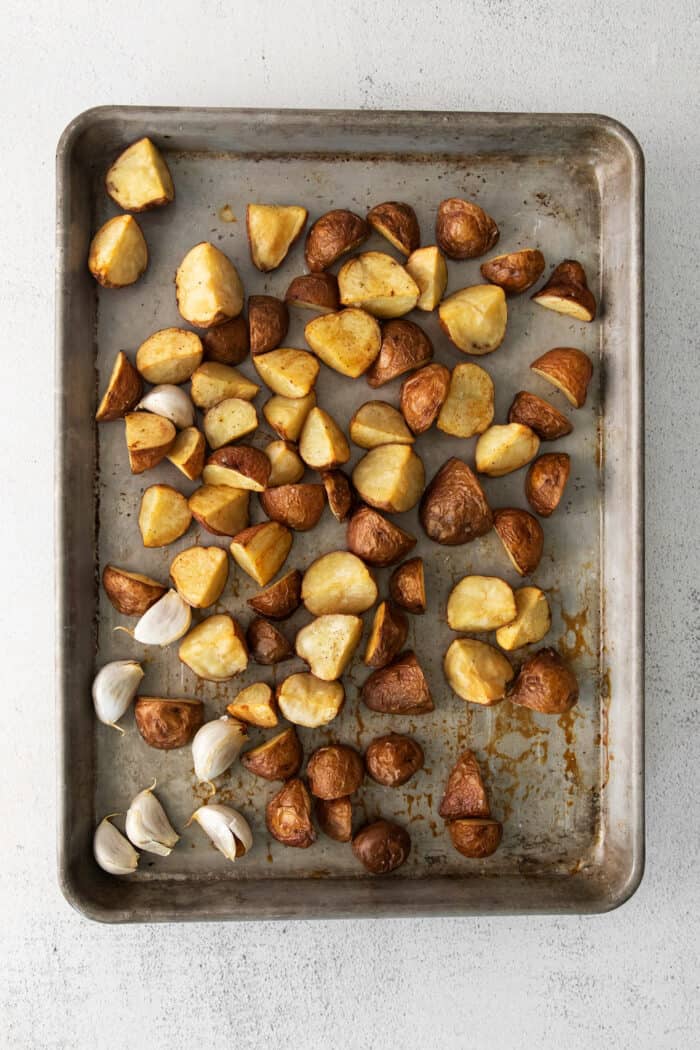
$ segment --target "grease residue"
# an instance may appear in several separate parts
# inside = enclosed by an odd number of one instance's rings
[[[564,659],[571,661],[584,654],[590,654],[591,650],[586,635],[586,631],[588,624],[588,611],[585,607],[575,614],[569,614],[562,606],[561,613],[566,629],[559,641],[558,646],[560,652]]]

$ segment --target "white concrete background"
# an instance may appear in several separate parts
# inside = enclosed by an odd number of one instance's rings
[[[698,1045],[698,865],[700,584],[698,580],[698,260],[700,157],[699,8],[693,0],[551,3],[536,0],[423,3],[400,0],[240,2],[220,0],[100,3],[5,0],[0,13],[0,299],[3,410],[0,414],[2,468],[0,776],[2,807],[0,870],[0,1045],[14,1048],[184,1048],[224,1045],[245,1048],[467,1048],[688,1048]],[[599,111],[620,118],[638,135],[647,158],[647,602],[648,859],[645,880],[635,897],[617,913],[595,918],[544,918],[108,928],[87,923],[70,910],[57,890],[54,855],[52,491],[54,148],[61,130],[77,112],[99,103],[266,106]]]

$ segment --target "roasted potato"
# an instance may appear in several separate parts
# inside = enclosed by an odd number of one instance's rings
[[[175,278],[177,306],[182,317],[195,327],[208,328],[221,324],[235,318],[242,312],[244,299],[243,287],[236,268],[226,255],[209,242],[203,242],[193,247],[184,257],[177,270]]]
[[[437,421],[438,429],[453,436],[468,438],[484,432],[492,423],[494,412],[494,384],[488,373],[477,365],[464,363],[456,365],[452,372],[448,394],[440,411]]]
[[[273,624],[262,618],[257,618],[250,622],[247,632],[247,642],[253,659],[259,664],[266,666],[271,666],[292,658],[294,652],[288,640]]]
[[[521,576],[531,575],[539,564],[542,555],[544,536],[539,522],[529,513],[518,508],[504,508],[494,512],[493,525],[513,566]]]
[[[265,590],[247,600],[247,604],[256,612],[262,616],[277,620],[287,619],[301,605],[301,593],[302,575],[300,571],[295,569],[285,575],[278,581]]]
[[[107,388],[101,400],[95,417],[97,422],[105,422],[120,419],[136,405],[142,395],[143,387],[141,377],[124,353],[120,351],[117,355],[114,362]]]
[[[127,413],[125,417],[125,435],[131,473],[138,474],[154,467],[166,457],[175,443],[177,435],[175,427],[168,419],[145,411]]]
[[[480,270],[484,279],[502,288],[508,294],[515,295],[524,292],[537,282],[543,273],[545,265],[544,257],[538,249],[526,248],[494,257],[481,265]]]
[[[363,501],[378,509],[398,513],[407,511],[417,504],[425,486],[425,474],[423,462],[410,446],[398,444],[385,444],[370,450],[357,464],[352,475],[353,484]]]
[[[509,423],[519,423],[530,427],[538,436],[542,440],[555,440],[570,433],[573,428],[569,420],[553,406],[544,400],[526,391],[521,391],[516,394],[509,410],[508,419]]]
[[[574,407],[580,408],[585,404],[587,392],[593,369],[591,361],[583,351],[573,348],[555,348],[538,357],[530,366],[533,371],[561,390]]]
[[[518,589],[514,593],[516,608],[516,617],[509,623],[496,631],[496,641],[501,648],[510,651],[542,640],[551,628],[551,614],[546,595],[538,587],[530,586]]]
[[[138,222],[130,215],[119,215],[107,221],[95,234],[90,245],[88,260],[88,268],[100,285],[107,288],[121,288],[135,283],[146,270],[148,263],[148,251],[146,242]]]
[[[457,851],[466,857],[473,859],[482,859],[493,854],[498,847],[502,837],[502,825],[497,820],[485,818],[466,818],[446,822],[453,845]]]
[[[230,545],[231,554],[240,567],[261,586],[265,586],[276,574],[284,563],[292,546],[293,538],[291,531],[277,522],[269,521],[247,528],[235,535]]]
[[[240,315],[233,319],[206,331],[202,338],[204,352],[207,360],[227,365],[234,366],[240,364],[248,354],[249,348],[249,333],[247,321]]]
[[[492,217],[483,209],[472,202],[457,198],[442,200],[438,208],[436,223],[436,239],[439,246],[448,257],[459,260],[470,259],[484,254],[494,246],[499,237],[499,229]]]
[[[316,397],[313,390],[307,395],[302,398],[289,398],[277,395],[269,399],[263,407],[263,415],[268,423],[282,440],[297,442],[307,416],[316,403]]]
[[[251,295],[248,299],[248,315],[250,350],[252,355],[261,354],[279,347],[287,334],[289,325],[289,314],[286,304],[281,300],[271,295]]]
[[[519,469],[531,461],[537,454],[540,442],[538,436],[527,426],[516,422],[503,425],[492,425],[481,434],[476,444],[475,461],[477,471],[492,477],[499,477]]]
[[[158,484],[147,488],[142,497],[139,513],[138,522],[143,544],[147,548],[166,546],[185,534],[190,526],[192,515],[187,499],[180,493],[169,485]]]
[[[346,475],[340,470],[327,470],[320,472],[330,510],[334,517],[341,522],[347,519],[352,509],[354,502],[354,493],[350,482]]]
[[[406,561],[395,569],[390,578],[389,585],[390,595],[393,602],[400,607],[414,614],[422,614],[426,612],[427,604],[423,560],[419,556]]]
[[[373,605],[377,597],[377,587],[365,564],[354,554],[344,551],[326,553],[311,564],[304,574],[301,594],[302,600],[308,611],[316,616],[328,614],[361,614]]]
[[[356,750],[346,745],[335,744],[319,748],[310,756],[307,766],[307,776],[311,793],[316,797],[328,800],[349,796],[359,789],[364,778],[364,766],[362,757]]]
[[[377,566],[387,566],[395,563],[405,556],[416,544],[416,538],[371,508],[361,507],[353,515],[348,524],[347,531],[347,543],[348,549],[369,564]]]
[[[388,601],[382,601],[376,610],[364,657],[365,664],[373,668],[382,668],[389,664],[398,654],[405,644],[408,632],[408,621],[401,610],[392,606]]]
[[[492,514],[479,481],[468,465],[453,457],[443,465],[425,490],[420,506],[419,515],[422,526],[429,537],[439,543],[446,545],[457,545],[469,542],[489,531],[493,523]]]
[[[596,300],[588,285],[586,274],[582,265],[576,260],[565,260],[555,268],[544,286],[532,296],[533,301],[553,311],[572,317],[576,320],[587,322],[593,321],[596,315]]]
[[[150,336],[139,346],[136,356],[136,367],[143,378],[154,385],[165,384],[177,385],[186,382],[201,363],[203,355],[203,345],[197,333],[174,327],[157,331]]]
[[[423,248],[419,248],[410,255],[405,265],[408,272],[419,287],[420,295],[416,305],[418,309],[428,312],[432,311],[442,299],[447,285],[448,277],[446,262],[443,254],[435,244]]]
[[[445,791],[438,810],[440,816],[446,820],[491,816],[488,796],[480,768],[475,756],[471,750],[465,750],[458,758],[449,775]]]
[[[370,226],[377,232],[383,236],[400,252],[407,257],[420,246],[420,229],[415,211],[410,205],[400,202],[386,202],[375,206],[368,212],[367,219]]]
[[[180,596],[193,608],[205,608],[215,603],[223,592],[228,576],[228,557],[224,548],[193,546],[183,551],[175,557],[170,567],[170,575]]]
[[[314,810],[318,824],[323,832],[333,840],[341,842],[350,842],[352,837],[352,802],[347,796],[342,798],[326,800],[317,798],[314,802]]]
[[[278,723],[275,698],[271,688],[267,683],[257,682],[240,691],[233,702],[227,705],[226,711],[234,718],[260,728],[274,728]]]
[[[578,683],[573,672],[553,648],[544,648],[529,656],[521,666],[519,673],[508,694],[508,698],[514,703],[544,714],[561,714],[571,709],[577,702],[579,695]]]
[[[377,388],[408,372],[424,366],[433,358],[433,347],[429,338],[416,323],[401,318],[386,322],[382,327],[380,352],[365,375],[370,387]]]
[[[291,726],[275,736],[243,754],[241,758],[242,765],[250,772],[267,780],[274,781],[286,781],[298,774],[303,761],[303,750],[295,728]]]
[[[401,387],[400,398],[401,412],[412,431],[416,434],[421,434],[428,430],[436,420],[447,397],[451,378],[449,370],[441,364],[433,363],[422,368],[404,380]]]
[[[386,874],[401,866],[406,860],[410,852],[411,842],[408,832],[402,827],[386,820],[380,819],[363,827],[352,840],[353,853],[370,873],[378,875]]]
[[[257,269],[267,272],[277,268],[285,259],[290,248],[303,231],[308,215],[306,208],[298,206],[284,206],[265,204],[249,204],[247,208],[246,223],[251,258]]]
[[[309,346],[320,360],[328,366],[341,374],[355,378],[367,371],[379,354],[381,345],[381,331],[377,320],[364,310],[349,308],[314,318],[305,326],[305,338]]]
[[[338,281],[341,303],[345,306],[362,308],[375,317],[384,318],[400,317],[415,307],[420,294],[418,286],[406,269],[390,256],[381,252],[367,252],[354,257],[343,265],[338,275]]]
[[[308,412],[302,428],[299,444],[299,452],[304,462],[313,469],[320,471],[332,469],[347,462],[350,457],[350,448],[343,432],[330,415],[321,408],[314,407]]]
[[[192,494],[187,502],[195,520],[213,535],[233,536],[245,529],[248,523],[249,491],[234,488],[228,485],[203,485]]]
[[[184,429],[177,434],[175,441],[166,457],[182,474],[190,480],[195,480],[202,474],[206,449],[206,444],[204,436],[196,427],[192,426]]]
[[[345,697],[343,685],[340,681],[325,682],[306,672],[289,675],[277,689],[277,700],[280,711],[285,718],[294,724],[310,728],[316,728],[332,721],[342,708]]]
[[[170,171],[162,154],[149,138],[145,137],[133,143],[120,154],[108,170],[105,179],[105,187],[108,194],[123,211],[139,212],[164,205],[174,200],[175,192]]]
[[[280,348],[254,357],[254,365],[260,376],[272,392],[286,398],[304,398],[312,391],[317,379],[320,367],[315,357],[307,351],[290,348]]]
[[[311,820],[311,798],[301,779],[295,778],[286,782],[276,795],[266,805],[266,825],[271,835],[285,846],[300,848],[308,848],[316,839],[316,833]]]
[[[473,632],[494,630],[512,621],[518,613],[513,592],[509,585],[499,578],[479,575],[469,575],[462,578],[452,589],[447,604],[447,622],[452,630]]]
[[[103,586],[108,598],[115,609],[122,614],[132,616],[140,616],[166,593],[167,587],[150,577],[113,566],[109,564],[103,569],[102,580]]]
[[[343,255],[359,246],[369,236],[370,228],[364,219],[350,211],[343,209],[335,209],[321,216],[312,226],[307,235],[305,247],[305,258],[308,269],[314,274],[327,269]]]
[[[507,308],[505,294],[501,288],[493,285],[477,285],[461,289],[442,301],[438,309],[438,315],[440,326],[457,348],[470,355],[484,355],[495,351],[502,343],[505,336],[507,323]]]
[[[249,401],[235,397],[226,399],[215,405],[205,413],[203,425],[206,438],[211,448],[215,450],[239,439],[254,431],[258,425],[258,417],[254,406]]]
[[[372,779],[383,786],[394,787],[402,785],[412,778],[424,766],[424,756],[423,749],[413,738],[401,734],[391,733],[373,740],[368,746],[365,753],[365,763],[367,771]]]
[[[526,476],[525,485],[525,492],[527,500],[535,512],[541,516],[546,517],[550,516],[558,506],[563,494],[570,472],[570,457],[565,453],[548,453],[541,456],[532,463]]]
[[[234,488],[263,493],[269,482],[272,468],[270,460],[265,453],[251,446],[239,445],[220,448],[209,456],[203,472],[204,485],[227,485]]]
[[[363,684],[361,692],[362,701],[371,710],[389,714],[408,714],[413,715],[431,712],[434,708],[431,693],[422,669],[414,653],[408,650],[386,667],[373,671]]]
[[[248,652],[242,627],[228,613],[212,615],[204,619],[189,632],[181,643],[178,652],[179,659],[199,677],[208,681],[219,682],[228,680],[245,671],[248,664]]]
[[[344,614],[326,614],[318,617],[302,628],[298,633],[296,639],[296,654],[308,664],[311,672],[318,678],[325,681],[332,681],[340,678],[347,667],[359,643],[363,629],[363,622],[358,616]]]
[[[204,709],[202,701],[198,699],[170,699],[145,696],[138,696],[134,706],[134,712],[136,725],[142,737],[149,746],[164,750],[176,749],[188,745],[204,721]]]
[[[299,276],[293,279],[289,286],[285,295],[285,301],[289,305],[323,314],[334,312],[338,310],[340,306],[337,278],[332,273],[312,273]]]
[[[195,370],[191,377],[191,394],[193,403],[203,410],[207,410],[229,398],[237,398],[247,401],[253,401],[260,390],[259,386],[252,382],[234,367],[207,360]]]
[[[302,480],[305,470],[305,466],[294,445],[288,441],[277,440],[269,443],[265,449],[265,454],[270,462],[271,468],[267,484],[272,487],[294,484]]]
[[[469,638],[457,638],[448,648],[444,661],[444,672],[449,685],[458,696],[465,700],[485,706],[490,706],[504,699],[507,686],[514,676],[514,672],[508,660],[491,645]]]
[[[287,484],[268,489],[260,494],[260,503],[264,512],[268,518],[297,531],[306,531],[314,527],[321,518],[325,505],[325,491],[322,484]]]
[[[349,432],[351,440],[361,448],[368,449],[387,444],[412,444],[415,438],[408,428],[400,412],[387,402],[381,401],[371,401],[364,404],[357,409],[350,421]]]

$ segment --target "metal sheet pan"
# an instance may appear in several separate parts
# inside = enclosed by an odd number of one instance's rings
[[[58,147],[57,396],[59,863],[61,885],[69,901],[91,918],[107,921],[467,914],[498,912],[594,912],[616,907],[635,890],[643,871],[642,284],[643,159],[629,131],[603,116],[197,110],[107,107],[83,113],[67,128]],[[362,746],[389,727],[414,733],[426,751],[426,768],[401,790],[364,786],[357,814],[392,816],[409,827],[414,846],[408,863],[388,879],[366,877],[347,848],[323,837],[308,851],[289,850],[270,840],[264,826],[264,803],[275,789],[236,766],[220,783],[219,799],[234,800],[251,820],[257,843],[244,864],[229,865],[194,827],[168,859],[143,857],[137,875],[113,879],[98,870],[91,856],[92,828],[104,813],[124,810],[133,794],[156,778],[160,796],[179,829],[199,802],[189,751],[163,753],[148,749],[127,717],[125,737],[95,723],[89,697],[93,669],[109,659],[133,655],[146,661],[145,692],[203,697],[210,718],[248,681],[276,678],[253,664],[244,678],[219,686],[197,681],[171,651],[149,653],[112,627],[124,622],[100,593],[99,572],[108,560],[166,579],[173,554],[197,540],[197,529],[166,550],[143,551],[135,521],[143,488],[159,480],[185,481],[169,464],[138,478],[129,475],[121,424],[93,425],[97,397],[117,349],[132,351],[154,329],[179,323],[172,274],[187,248],[209,238],[234,258],[248,291],[283,293],[291,276],[303,270],[302,245],[297,245],[281,270],[262,276],[249,263],[243,211],[248,200],[303,203],[314,218],[334,205],[363,210],[382,199],[405,199],[415,206],[428,244],[437,203],[451,194],[476,199],[495,215],[501,230],[499,250],[537,244],[551,264],[571,255],[583,260],[601,306],[600,319],[587,327],[538,308],[525,296],[510,302],[508,336],[499,351],[481,360],[496,382],[496,419],[503,419],[515,390],[524,388],[551,398],[574,416],[575,431],[556,446],[570,452],[574,469],[565,504],[545,525],[545,555],[534,580],[550,593],[554,618],[549,640],[573,663],[582,686],[581,701],[570,715],[547,719],[505,703],[483,711],[452,696],[442,676],[440,659],[452,635],[443,619],[446,597],[455,580],[469,571],[499,574],[518,584],[493,534],[464,548],[443,548],[426,541],[412,512],[399,520],[416,534],[426,563],[430,608],[425,617],[412,617],[409,640],[426,668],[436,701],[436,713],[411,720],[375,715],[359,705],[358,686],[366,674],[358,655],[347,677],[347,706],[333,725],[301,734],[307,750],[331,738]],[[120,148],[147,133],[166,151],[177,189],[176,205],[140,217],[150,248],[149,272],[135,287],[117,292],[98,289],[85,269],[88,244],[95,227],[116,210],[101,188],[103,172]],[[466,861],[452,850],[436,810],[449,767],[462,748],[472,746],[485,765],[495,814],[506,823],[502,848],[485,862]],[[575,414],[527,365],[552,345],[584,347],[594,359],[595,375],[588,404]],[[396,402],[399,380],[378,392],[322,368],[317,397],[344,425],[361,401],[377,396]],[[304,567],[319,551],[344,546],[344,529],[326,512],[318,530],[296,536],[288,566]],[[449,455],[473,456],[473,443],[430,432],[416,442],[429,478]],[[492,505],[524,505],[522,472],[485,483]],[[243,617],[254,584],[236,571],[220,605]],[[440,333],[433,316],[419,315],[443,363],[465,360]],[[451,263],[449,291],[479,281],[478,261]],[[286,343],[303,347],[303,317],[295,316]],[[228,203],[237,221],[223,221],[220,209]],[[288,626],[289,634],[306,619],[300,611]],[[263,424],[254,443],[270,440]],[[388,249],[377,236],[367,246]],[[388,571],[376,573],[382,590]]]

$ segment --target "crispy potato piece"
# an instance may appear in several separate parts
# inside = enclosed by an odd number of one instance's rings
[[[310,756],[307,766],[307,774],[310,790],[313,795],[326,800],[330,800],[349,796],[358,790],[364,780],[364,767],[362,756],[354,749],[346,745],[332,744],[318,749]]]
[[[402,865],[410,854],[411,842],[408,832],[402,827],[390,821],[380,819],[364,826],[355,836],[352,841],[352,849],[355,856],[371,874],[386,875]]]
[[[456,365],[452,372],[448,394],[437,419],[437,428],[450,435],[466,438],[482,433],[491,425],[494,414],[494,384],[488,373],[477,365],[469,363]]]
[[[247,599],[247,604],[260,615],[275,620],[282,620],[288,618],[301,605],[301,593],[302,575],[300,571],[295,569],[285,575],[278,581],[265,590],[251,598]]]
[[[277,689],[277,699],[280,711],[285,718],[294,724],[310,728],[317,728],[330,722],[337,716],[343,706],[345,695],[343,686],[340,681],[325,682],[306,672],[289,675]]]
[[[411,509],[420,500],[425,483],[425,474],[423,462],[410,446],[395,444],[387,444],[371,449],[356,465],[352,477],[354,486],[363,500],[377,509],[399,513]]]
[[[377,585],[363,562],[353,554],[345,551],[336,551],[324,555],[311,564],[304,574],[301,593],[302,600],[309,612],[316,616],[328,614],[361,614],[373,605],[377,597]]]
[[[293,657],[294,651],[286,637],[272,624],[261,618],[256,618],[250,623],[247,633],[247,639],[249,648],[254,660],[258,663],[265,666],[271,666],[289,659]]]
[[[107,288],[121,288],[135,283],[146,270],[148,263],[148,251],[146,242],[138,222],[130,215],[119,215],[107,221],[97,232],[91,241],[88,259],[88,268],[99,284]]]
[[[278,719],[273,691],[267,683],[257,682],[245,688],[238,693],[234,701],[227,705],[226,711],[233,717],[246,723],[262,728],[274,728],[278,723]]]
[[[278,298],[268,295],[251,295],[248,299],[248,314],[250,349],[252,355],[261,354],[279,347],[287,333],[289,325],[289,314],[286,304]]]
[[[481,274],[486,280],[503,288],[507,294],[520,294],[528,289],[537,282],[543,273],[545,265],[544,255],[537,249],[528,248],[496,256],[480,265]]]
[[[393,602],[400,607],[414,614],[421,614],[425,613],[427,606],[423,559],[418,556],[408,560],[394,570],[390,578],[389,585],[390,595]]]
[[[192,629],[181,643],[178,651],[179,659],[184,663],[199,677],[209,681],[226,681],[245,671],[248,664],[248,653],[242,628],[228,613],[210,615]]]
[[[408,622],[405,616],[399,609],[395,608],[387,601],[383,601],[377,608],[374,618],[364,657],[365,665],[375,668],[382,668],[391,662],[403,648],[408,634]]]
[[[289,305],[323,314],[334,312],[339,309],[340,303],[337,279],[332,273],[312,273],[299,276],[293,279],[289,286],[285,295],[285,300]]]
[[[170,750],[188,745],[204,721],[204,707],[201,700],[180,698],[174,699],[145,696],[138,696],[134,706],[135,721],[140,734],[148,745],[157,749]]]
[[[193,608],[205,608],[215,603],[223,592],[228,576],[228,556],[223,548],[194,546],[183,551],[175,557],[170,567],[170,575],[180,596]]]
[[[561,390],[573,406],[579,409],[585,404],[588,386],[592,375],[593,369],[591,361],[582,350],[568,348],[554,348],[535,360],[530,366],[533,371]]]
[[[298,206],[285,206],[255,203],[247,205],[246,222],[251,258],[257,269],[267,272],[277,268],[285,259],[291,247],[301,234],[309,214],[305,208]]]
[[[366,221],[354,213],[345,209],[335,209],[321,216],[312,226],[307,235],[305,247],[305,260],[308,268],[313,274],[325,270],[344,254],[355,249],[369,236],[370,228]]]
[[[388,787],[397,787],[411,779],[424,765],[424,756],[423,749],[413,738],[401,734],[391,733],[373,740],[368,746],[365,753],[365,765],[370,777],[378,783]]]
[[[354,493],[350,482],[346,475],[340,470],[327,470],[320,472],[330,510],[334,517],[341,522],[347,519],[352,509],[354,502]]]
[[[425,433],[435,421],[447,397],[451,378],[449,370],[441,364],[433,363],[422,368],[403,381],[400,393],[400,405],[402,413],[412,431],[416,434]]]
[[[428,363],[433,358],[433,347],[429,338],[416,323],[402,319],[387,321],[382,327],[381,345],[380,351],[366,375],[367,382],[372,388],[377,388],[407,372],[414,370]]]
[[[216,451],[208,458],[203,475],[204,483],[208,485],[228,485],[235,488],[259,492],[263,492],[270,480],[272,466],[269,459],[265,453],[251,446],[240,445],[236,446],[227,446]]]
[[[197,334],[183,329],[173,327],[156,331],[139,346],[136,356],[136,366],[140,374],[150,383],[158,385],[163,384],[177,385],[186,382],[201,362],[203,354],[202,342]]]
[[[447,604],[447,620],[450,628],[459,631],[490,631],[511,622],[518,613],[512,589],[506,582],[496,577],[470,575],[462,578],[452,589]]]
[[[509,699],[516,704],[544,714],[561,714],[571,709],[578,702],[579,690],[577,680],[573,672],[553,648],[544,648],[531,655],[525,660],[509,693]]]
[[[350,420],[349,431],[351,440],[361,448],[369,449],[386,444],[412,444],[415,440],[413,435],[409,430],[400,412],[387,402],[381,401],[370,401],[360,406]]]
[[[271,465],[271,470],[268,481],[269,487],[274,487],[291,484],[295,484],[303,478],[305,467],[294,445],[288,441],[276,440],[266,446],[265,453]]]
[[[526,391],[521,391],[516,394],[509,410],[508,421],[512,423],[518,423],[528,426],[543,440],[554,440],[571,433],[573,427],[570,421],[552,405],[546,401]]]
[[[381,344],[381,332],[376,319],[364,310],[349,308],[314,318],[305,326],[305,338],[310,348],[323,363],[341,374],[355,378],[367,371],[379,353]]]
[[[140,616],[166,593],[167,587],[150,577],[113,566],[109,564],[103,569],[102,580],[103,586],[108,598],[115,609],[122,614],[132,616]]]
[[[350,449],[343,432],[327,412],[317,407],[313,407],[306,417],[301,433],[299,445],[299,454],[308,467],[321,471],[334,468],[348,461],[350,457]]]
[[[275,736],[243,754],[241,758],[242,765],[250,772],[267,780],[274,781],[286,781],[298,774],[303,761],[303,750],[295,728],[291,726]]]
[[[381,252],[366,252],[355,257],[344,264],[338,275],[338,281],[341,303],[346,306],[362,308],[376,317],[385,318],[401,317],[416,306],[420,293],[418,286],[406,269],[390,256]]]
[[[166,457],[186,477],[190,480],[196,480],[202,473],[206,448],[204,436],[194,425],[186,428],[178,433],[174,443]]]
[[[409,257],[405,265],[408,272],[419,287],[420,295],[416,305],[418,309],[428,312],[433,311],[443,297],[447,284],[448,278],[447,267],[444,255],[436,244],[415,250]]]
[[[363,629],[363,622],[358,616],[339,614],[326,614],[318,617],[299,631],[296,638],[296,653],[301,659],[305,660],[313,674],[324,681],[332,681],[341,677],[349,663],[359,643]]]
[[[596,300],[588,285],[586,274],[582,265],[577,260],[565,260],[555,268],[544,286],[532,296],[532,300],[542,306],[580,321],[587,322],[593,321],[596,315]]]
[[[295,778],[286,782],[277,794],[266,805],[266,825],[271,835],[285,846],[299,848],[309,848],[317,838],[311,819],[311,799],[305,786],[300,779]]]
[[[496,631],[496,640],[499,646],[508,652],[542,640],[551,628],[551,612],[545,593],[535,586],[527,586],[514,591],[516,607],[516,617],[509,623]]]
[[[138,522],[144,547],[151,548],[165,546],[173,542],[186,533],[191,523],[192,515],[186,498],[180,493],[169,485],[157,484],[146,489],[141,500]]]
[[[387,666],[373,671],[363,684],[361,692],[362,701],[369,709],[387,714],[420,714],[434,711],[434,706],[429,687],[422,669],[414,653],[408,650]]]
[[[231,553],[238,565],[261,586],[265,586],[277,573],[286,559],[292,546],[293,538],[291,531],[277,522],[268,521],[248,528],[234,536],[230,546]]]
[[[315,799],[314,809],[318,824],[323,832],[330,838],[339,842],[349,842],[352,837],[352,803],[348,796],[331,800]]]
[[[269,518],[297,531],[306,531],[314,527],[321,518],[325,505],[325,490],[322,484],[290,484],[268,489],[260,495],[260,501],[263,511]]]
[[[254,365],[262,379],[273,392],[286,398],[304,398],[312,391],[317,379],[320,367],[314,356],[306,351],[289,348],[281,348],[254,357]]]
[[[360,507],[353,515],[347,526],[347,543],[348,549],[369,564],[382,567],[393,564],[398,561],[416,545],[416,538],[394,523],[385,518],[375,510],[367,507]]]
[[[457,545],[469,542],[489,531],[493,523],[492,514],[478,479],[466,463],[456,458],[451,458],[440,469],[426,489],[421,501],[419,515],[422,526],[430,538],[445,545]]]
[[[231,366],[239,365],[249,353],[249,333],[247,321],[242,315],[238,317],[209,329],[205,333],[202,338],[205,355],[207,360]]]
[[[495,351],[501,344],[505,336],[507,323],[507,308],[505,294],[501,288],[493,285],[476,285],[459,290],[443,300],[438,309],[438,314],[440,326],[457,348],[470,355],[483,355]]]
[[[530,575],[536,570],[542,555],[544,536],[539,522],[529,513],[518,508],[504,508],[494,512],[493,525],[513,566],[521,576]]]
[[[472,751],[467,749],[458,758],[449,775],[445,791],[438,810],[440,816],[446,820],[479,817],[491,817],[491,812],[487,792],[479,765]]]
[[[248,401],[254,400],[260,390],[259,386],[251,381],[235,368],[218,362],[208,361],[200,365],[191,376],[191,392],[192,400],[200,409],[207,410],[229,398],[237,398]]]
[[[532,463],[526,476],[525,487],[526,498],[535,512],[541,516],[547,517],[551,515],[557,507],[563,495],[570,471],[570,457],[565,453],[548,453],[541,456]]]
[[[453,845],[457,851],[466,857],[473,859],[482,859],[494,853],[498,847],[502,837],[502,825],[497,820],[488,818],[465,818],[446,822]]]
[[[531,461],[537,454],[540,442],[538,437],[529,427],[516,423],[501,425],[494,425],[485,430],[478,439],[475,452],[475,464],[478,472],[494,477],[499,477],[519,469]]]
[[[472,202],[457,198],[442,200],[438,208],[436,223],[436,239],[439,246],[448,257],[459,260],[475,258],[490,250],[499,239],[499,229],[492,217],[483,209]]]
[[[173,446],[177,435],[174,425],[164,417],[141,411],[125,415],[125,434],[131,474],[139,474],[154,467],[164,459]]]
[[[449,647],[444,658],[444,670],[447,681],[454,692],[464,700],[486,706],[490,706],[504,699],[507,685],[513,678],[514,672],[508,660],[491,645],[469,638],[457,638]]]
[[[173,201],[175,196],[173,181],[167,164],[162,154],[147,136],[133,143],[122,152],[108,170],[105,179],[105,187],[108,194],[123,211],[139,212],[161,206]]]
[[[249,492],[226,485],[203,485],[190,496],[188,503],[193,516],[197,522],[214,535],[234,536],[247,526],[249,506]]]
[[[117,355],[114,362],[107,388],[101,400],[95,417],[97,422],[105,422],[120,419],[138,402],[142,394],[143,388],[141,377],[124,353],[120,351]]]
[[[415,211],[410,205],[400,202],[386,202],[375,206],[368,212],[367,219],[370,226],[377,232],[383,236],[400,252],[406,256],[410,256],[420,245],[420,229]]]
[[[203,424],[206,437],[209,444],[214,450],[239,439],[256,430],[258,425],[258,417],[254,406],[248,401],[238,398],[227,398],[209,409],[205,414]]]
[[[267,422],[279,436],[283,440],[294,442],[298,440],[305,421],[308,414],[316,404],[316,393],[312,390],[304,398],[289,398],[277,395],[269,399],[263,407],[263,414]]]
[[[184,257],[176,272],[176,296],[178,309],[182,317],[195,327],[210,328],[235,318],[242,312],[244,299],[243,287],[236,268],[226,255],[209,242],[203,242],[193,247]]]

